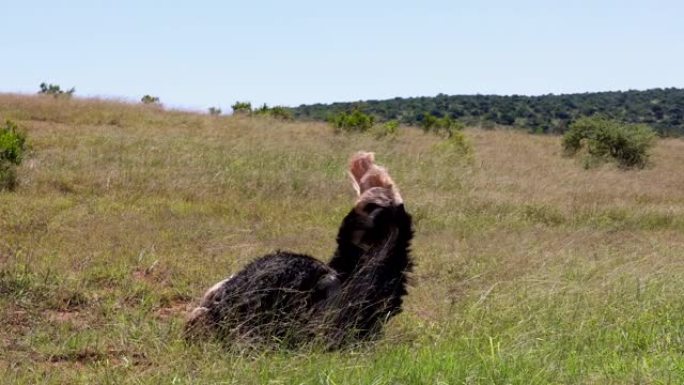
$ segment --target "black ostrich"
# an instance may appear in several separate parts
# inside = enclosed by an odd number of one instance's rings
[[[359,197],[354,207],[344,218],[337,235],[337,248],[328,265],[307,255],[278,251],[255,260],[238,273],[218,283],[206,292],[198,307],[191,312],[186,325],[186,336],[190,338],[211,335],[227,341],[276,342],[292,345],[318,341],[332,348],[378,336],[384,322],[401,311],[402,297],[407,294],[407,275],[412,269],[409,247],[413,234],[411,216],[406,212],[403,201],[394,183],[385,169],[374,164],[374,154],[361,152],[354,155],[350,163],[350,174]]]

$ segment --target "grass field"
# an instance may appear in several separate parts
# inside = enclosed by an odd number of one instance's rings
[[[658,140],[651,168],[624,172],[611,165],[585,171],[578,161],[562,157],[559,138],[506,131],[465,130],[473,150],[470,156],[459,155],[437,137],[404,127],[396,138],[375,139],[373,135],[333,135],[330,128],[320,123],[292,123],[244,117],[214,117],[111,102],[0,95],[0,119],[13,119],[27,131],[32,151],[19,169],[20,185],[16,192],[0,192],[0,382],[11,384],[121,383],[158,384],[684,384],[684,140]],[[415,220],[416,234],[413,248],[416,268],[403,313],[392,319],[379,343],[332,353],[317,351],[248,351],[231,354],[212,342],[188,346],[180,339],[184,315],[205,289],[259,255],[279,248],[308,253],[327,260],[333,251],[337,227],[355,199],[345,171],[347,157],[357,150],[375,151],[378,162],[388,166]]]

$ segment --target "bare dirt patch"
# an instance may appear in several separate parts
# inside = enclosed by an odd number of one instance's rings
[[[84,313],[77,311],[63,311],[47,310],[45,314],[46,319],[54,323],[69,323],[75,327],[80,330],[85,329],[88,325],[88,321]]]
[[[192,304],[188,302],[182,301],[177,301],[169,304],[169,305],[158,308],[155,312],[156,317],[162,320],[167,320],[173,318],[184,318],[187,313],[192,309]]]
[[[83,350],[51,355],[44,357],[44,361],[55,365],[66,364],[70,364],[78,366],[82,366],[107,361],[115,366],[122,365],[130,365],[137,366],[147,364],[147,357],[145,353],[139,352],[130,352],[123,350],[110,349],[105,351],[99,351],[89,348]]]

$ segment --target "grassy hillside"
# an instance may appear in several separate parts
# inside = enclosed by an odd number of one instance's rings
[[[328,384],[683,384],[684,378],[684,143],[670,138],[657,143],[651,168],[627,172],[608,166],[586,171],[574,160],[561,157],[559,138],[504,131],[465,130],[474,151],[469,160],[451,151],[436,137],[405,127],[395,139],[375,140],[372,135],[333,135],[330,128],[320,123],[291,123],[247,117],[212,117],[102,101],[67,100],[1,95],[0,118],[15,120],[28,131],[31,153],[19,170],[20,186],[14,193],[0,193],[0,382],[11,384],[115,383]],[[354,200],[345,172],[347,156],[359,149],[375,151],[379,162],[388,166],[416,220],[414,252],[417,267],[403,313],[388,323],[385,337],[376,344],[334,353],[312,351],[227,353],[213,342],[189,347],[180,340],[183,316],[205,289],[257,256],[277,248],[306,252],[326,260],[333,250],[337,225]]]

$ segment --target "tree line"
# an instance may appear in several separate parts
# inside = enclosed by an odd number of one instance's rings
[[[496,126],[510,126],[527,130],[536,133],[565,133],[571,123],[583,117],[598,116],[627,123],[636,123],[649,125],[663,136],[684,136],[684,89],[672,88],[658,88],[641,91],[634,90],[553,95],[529,96],[513,95],[509,96],[487,95],[450,95],[440,94],[434,97],[418,97],[325,104],[302,105],[291,109],[293,118],[303,120],[329,120],[333,116],[358,110],[370,115],[379,122],[395,120],[408,125],[423,126],[426,119],[447,118],[458,120],[467,125],[488,128]]]

